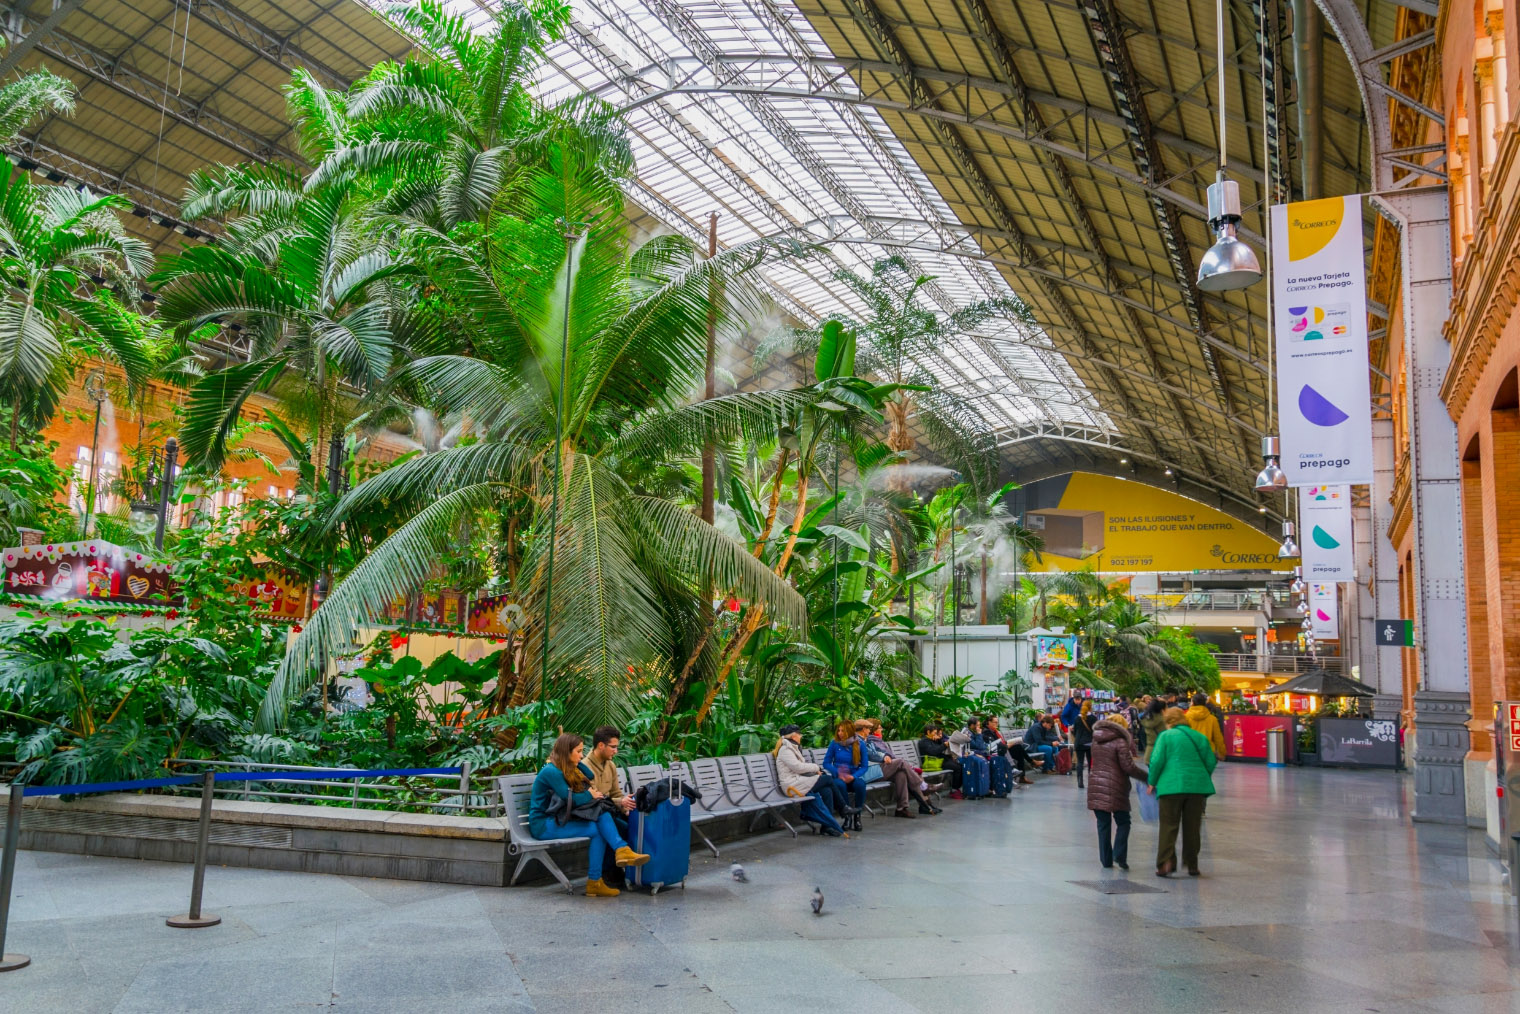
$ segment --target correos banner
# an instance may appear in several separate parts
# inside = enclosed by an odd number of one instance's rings
[[[1372,482],[1373,470],[1361,197],[1347,196],[1271,207],[1274,305],[1282,453],[1281,466],[1293,487]]]
[[[1069,571],[1088,567],[1107,572],[1185,572],[1215,570],[1289,570],[1298,560],[1279,560],[1277,541],[1250,525],[1183,495],[1138,482],[1083,471],[1026,486],[1025,526],[1045,538],[1043,561],[1035,565],[1036,570]]]

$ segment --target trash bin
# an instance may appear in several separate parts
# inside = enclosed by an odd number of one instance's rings
[[[1269,728],[1266,732],[1267,763],[1269,767],[1283,767],[1285,763],[1287,730],[1280,728]]]

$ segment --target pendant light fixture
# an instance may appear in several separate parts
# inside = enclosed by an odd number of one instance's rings
[[[1307,584],[1304,580],[1302,574],[1302,565],[1294,568],[1294,578],[1290,585],[1290,592],[1296,595],[1300,595],[1307,592]]]
[[[1283,540],[1280,545],[1278,554],[1280,559],[1293,558],[1299,556],[1299,548],[1294,538],[1294,522],[1285,520],[1283,524]]]
[[[1280,454],[1280,442],[1277,436],[1263,436],[1262,441],[1262,453],[1265,464],[1255,479],[1255,491],[1262,493],[1271,493],[1288,489],[1288,478],[1279,466]]]
[[[1225,85],[1226,81],[1225,0],[1216,0],[1219,139],[1219,164],[1215,181],[1208,189],[1208,223],[1216,236],[1215,242],[1198,263],[1197,286],[1204,291],[1224,291],[1245,288],[1261,280],[1262,268],[1254,250],[1236,237],[1237,228],[1242,216],[1238,183],[1227,178],[1226,111]]]

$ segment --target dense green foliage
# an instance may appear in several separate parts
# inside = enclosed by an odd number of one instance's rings
[[[1031,579],[1003,606],[1000,569],[1038,560],[1040,539],[1014,523],[982,420],[920,364],[935,346],[998,314],[1028,315],[1016,299],[936,313],[919,296],[931,281],[898,257],[842,279],[870,310],[861,321],[828,320],[789,334],[814,371],[791,387],[697,400],[709,338],[733,346],[774,312],[759,284],[765,266],[820,254],[794,242],[752,242],[708,257],[679,235],[634,240],[622,196],[634,166],[624,125],[594,100],[547,106],[530,94],[544,48],[568,26],[569,7],[554,0],[504,2],[481,34],[428,0],[395,14],[420,43],[403,61],[383,64],[341,93],[297,70],[286,92],[309,172],[269,165],[207,166],[190,179],[182,214],[218,224],[218,244],[189,244],[151,269],[146,248],[120,228],[121,200],[40,185],[0,164],[0,394],[12,438],[0,462],[0,537],[24,524],[67,531],[74,520],[57,502],[68,482],[41,450],[16,438],[37,432],[85,360],[108,363],[126,405],[153,379],[185,390],[174,428],[186,457],[172,499],[197,508],[165,545],[185,590],[184,616],[130,631],[80,616],[77,602],[0,628],[0,755],[43,782],[137,777],[188,759],[393,766],[470,762],[480,772],[531,763],[558,728],[621,724],[634,759],[768,748],[778,725],[796,721],[821,738],[837,717],[878,716],[891,736],[916,736],[927,722],[1023,708],[1025,687],[919,672],[912,646],[934,624],[1058,619],[1082,631],[1094,678],[1125,685],[1172,678],[1207,686],[1206,665],[1190,639],[1159,634],[1122,593],[1087,574]],[[438,587],[513,596],[527,620],[477,663],[446,654],[427,666],[403,650],[405,633],[373,632],[392,601]],[[270,433],[289,454],[269,469],[294,477],[294,497],[250,500],[217,513],[204,506],[216,492],[240,493],[225,469],[251,457],[249,434]],[[256,618],[245,589],[269,571],[324,590],[320,608],[296,631]],[[965,475],[910,483],[913,421]],[[148,431],[113,490],[124,500],[150,494]],[[353,708],[334,679],[334,659],[355,657],[372,701]],[[31,112],[67,106],[55,79],[38,78],[15,93]],[[382,432],[411,437],[419,449],[380,466],[365,448]],[[249,354],[210,370],[196,344],[233,335]],[[704,521],[699,467],[705,450],[715,459],[713,521]],[[121,300],[144,279],[158,290],[151,316]],[[101,518],[97,533],[132,542],[121,517]]]

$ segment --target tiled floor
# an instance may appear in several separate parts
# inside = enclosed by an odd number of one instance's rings
[[[727,846],[721,861],[696,853],[686,891],[596,901],[546,888],[492,890],[231,869],[209,870],[205,905],[225,922],[201,932],[167,929],[163,917],[183,910],[190,876],[186,867],[24,852],[18,868],[9,947],[32,955],[32,967],[0,977],[0,1011],[256,1011],[328,1008],[352,1011],[728,1012],[855,1010],[868,1014],[904,1012],[1317,1012],[1393,1014],[1520,1011],[1516,912],[1478,833],[1408,822],[1409,780],[1388,774],[1227,766],[1219,776],[1221,794],[1210,802],[1202,879],[1152,877],[1154,826],[1136,823],[1129,881],[1160,892],[1102,894],[1101,882],[1126,875],[1098,868],[1092,823],[1072,778],[1048,778],[1010,800],[950,803],[944,816],[910,822],[878,818],[850,842],[772,835]],[[825,915],[815,918],[807,902],[815,884],[826,896]],[[732,858],[744,863],[751,882],[733,883],[727,867]]]

